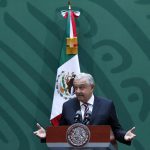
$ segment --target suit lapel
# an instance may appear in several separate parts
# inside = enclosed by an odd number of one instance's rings
[[[73,101],[70,103],[72,104],[68,106],[71,106],[67,109],[73,109],[74,111],[75,112],[80,109],[80,102],[79,101],[76,97],[73,99],[67,101]]]
[[[79,99],[78,101],[76,97],[75,102],[74,108],[75,112],[78,110],[80,110],[80,104]]]
[[[74,122],[74,118],[76,114],[77,111],[80,110],[80,104],[78,100],[77,99],[76,97],[74,100],[73,106],[72,107],[73,111],[69,111],[73,113],[70,114],[69,112],[70,120],[71,120],[71,124],[75,123]]]
[[[94,97],[94,101],[92,113],[90,124],[93,124],[94,120],[95,117],[96,119],[96,115],[99,110],[100,106],[99,107],[99,102],[95,96]]]

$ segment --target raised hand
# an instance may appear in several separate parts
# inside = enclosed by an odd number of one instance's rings
[[[33,134],[34,134],[40,138],[46,138],[46,131],[42,126],[41,127],[39,123],[35,124],[37,125],[38,130],[33,132]]]
[[[127,141],[131,141],[136,135],[134,133],[135,127],[133,127],[133,128],[127,131],[124,137],[125,140]]]

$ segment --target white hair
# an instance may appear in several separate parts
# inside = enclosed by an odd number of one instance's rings
[[[87,83],[91,85],[95,85],[94,79],[93,78],[91,74],[85,73],[80,73],[75,76],[75,81],[77,79],[78,80],[83,79],[83,78],[87,80]]]

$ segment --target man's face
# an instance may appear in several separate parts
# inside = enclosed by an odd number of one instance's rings
[[[87,80],[83,78],[81,79],[75,79],[74,82],[74,87],[76,96],[79,101],[83,102],[87,102],[92,95],[94,87],[94,85],[92,85],[88,84]]]

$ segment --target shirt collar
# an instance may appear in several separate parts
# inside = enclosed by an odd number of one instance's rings
[[[94,95],[92,93],[92,95],[88,101],[86,102],[89,104],[93,106],[94,102]],[[84,103],[80,101],[80,106]]]

